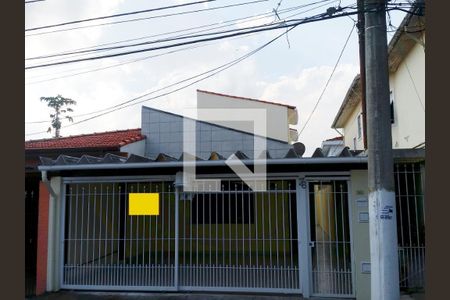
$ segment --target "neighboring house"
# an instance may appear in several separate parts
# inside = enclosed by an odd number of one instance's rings
[[[295,142],[298,138],[298,134],[296,129],[290,127],[290,125],[296,125],[298,122],[298,114],[295,106],[269,101],[265,101],[244,97],[240,97],[201,90],[197,90],[197,107],[204,109],[233,109],[237,108],[242,109],[262,109],[266,110],[267,131],[266,134],[268,138],[286,142]],[[253,134],[253,128],[252,124],[244,124],[240,122],[233,122],[222,120],[214,122],[217,124],[243,131]],[[198,119],[202,120],[202,114],[199,112]]]
[[[425,18],[411,14],[407,14],[392,38],[388,46],[388,53],[391,112],[392,134],[392,145],[394,149],[416,148],[425,147]],[[364,150],[364,132],[361,99],[361,86],[360,77],[358,74],[353,81],[335,118],[331,128],[344,130],[344,144],[352,150]]]
[[[99,158],[83,155],[77,158],[65,155],[54,158],[41,157],[39,169],[49,181],[40,194],[39,214],[49,218],[39,229],[39,241],[44,245],[37,265],[44,267],[38,274],[39,291],[77,290],[136,291],[203,291],[301,294],[305,297],[342,297],[360,299],[370,299],[370,263],[367,188],[367,158],[362,151],[351,151],[345,147],[341,149],[316,149],[312,157],[303,157],[303,145],[267,137],[268,151],[257,151],[256,158],[266,157],[267,167],[267,190],[254,192],[235,174],[225,160],[234,153],[249,169],[255,165],[251,140],[261,138],[244,131],[146,107],[142,107],[142,134],[147,136],[143,155],[120,156],[109,154]],[[198,179],[221,179],[220,191],[201,189],[189,192],[180,181],[184,154],[181,136],[183,120],[195,126],[197,151],[189,154],[197,156],[196,165]],[[396,178],[400,181],[413,180],[414,184],[398,194],[408,202],[407,212],[423,212],[420,206],[412,206],[423,193],[419,163],[399,163],[399,159],[410,160],[423,156],[423,150],[410,151],[396,150],[394,154],[397,162]],[[423,246],[412,245],[401,249],[403,284],[423,285]],[[129,216],[129,193],[159,193],[158,216]],[[405,235],[422,238],[423,229],[405,222]],[[286,130],[289,122],[278,125]],[[417,213],[413,218],[422,219]]]
[[[42,266],[36,270],[36,258],[38,243],[37,239],[39,198],[41,179],[41,172],[38,171],[37,167],[40,162],[39,157],[43,156],[51,158],[56,158],[62,154],[78,157],[85,155],[105,157],[103,155],[118,155],[126,157],[131,154],[143,155],[145,146],[145,136],[141,134],[141,128],[133,129],[103,132],[56,138],[51,138],[25,141],[25,185],[26,235],[25,239],[26,249],[26,295],[34,295],[36,288],[36,272],[42,272]],[[46,288],[38,285],[38,292]],[[41,222],[45,222],[45,219],[41,218]]]
[[[402,290],[420,289],[424,287],[425,261],[425,199],[423,194],[425,157],[424,153],[425,143],[425,17],[418,16],[419,8],[413,6],[411,14],[407,14],[401,23],[388,45],[388,53],[392,138],[392,146],[394,150],[394,156],[401,149],[410,153],[416,153],[415,158],[397,157],[395,161],[394,172],[397,212],[397,225],[400,283]],[[331,128],[344,130],[342,145],[331,145],[339,142],[324,141],[323,148],[327,145],[333,149],[345,147],[364,155],[365,146],[364,122],[362,113],[361,85],[360,76],[356,75],[334,120]],[[414,174],[420,174],[417,178]]]

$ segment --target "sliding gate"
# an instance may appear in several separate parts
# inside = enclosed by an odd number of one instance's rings
[[[67,183],[65,187],[64,224],[63,241],[62,288],[119,290],[224,290],[289,292],[300,293],[296,207],[295,180],[269,180],[269,190],[265,192],[253,192],[240,181],[227,180],[222,182],[221,192],[177,193],[172,182],[163,181],[105,182],[87,182]],[[159,216],[128,216],[128,193],[159,193]]]

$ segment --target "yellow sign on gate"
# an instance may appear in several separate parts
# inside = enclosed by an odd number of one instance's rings
[[[159,193],[129,193],[129,215],[159,215]]]

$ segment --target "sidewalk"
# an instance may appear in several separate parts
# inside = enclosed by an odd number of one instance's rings
[[[227,293],[228,294],[208,293],[140,293],[110,292],[83,292],[61,291],[54,293],[49,293],[41,296],[29,298],[35,300],[57,300],[61,299],[74,300],[123,300],[127,299],[136,300],[150,299],[155,300],[194,300],[198,299],[213,300],[239,300],[237,299],[249,300],[303,300],[304,298],[298,295],[267,294],[263,295],[259,294]],[[312,298],[315,300],[321,300],[324,298]],[[350,299],[339,298],[339,300],[348,300]],[[332,298],[326,298],[326,300],[330,300]]]
[[[224,294],[212,293],[155,293],[151,292],[145,293],[137,292],[133,293],[121,292],[87,292],[62,291],[58,292],[45,294],[41,296],[28,298],[31,300],[57,300],[61,299],[68,300],[128,300],[141,300],[150,298],[153,300],[194,300],[198,299],[213,300],[237,300],[239,299],[248,300],[304,300],[304,298],[298,295],[267,294],[231,293]],[[401,295],[400,300],[425,300],[425,294],[419,293],[420,294]],[[351,300],[346,298],[325,298],[313,297],[312,300],[331,300],[335,299],[344,300]]]

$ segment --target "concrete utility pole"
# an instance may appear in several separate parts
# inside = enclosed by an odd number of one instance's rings
[[[387,47],[385,0],[365,0],[365,44],[366,66],[366,89],[368,153],[369,212],[371,269],[371,300],[396,300],[400,299],[399,290],[399,274],[395,194],[394,183],[389,94],[389,81]]]

